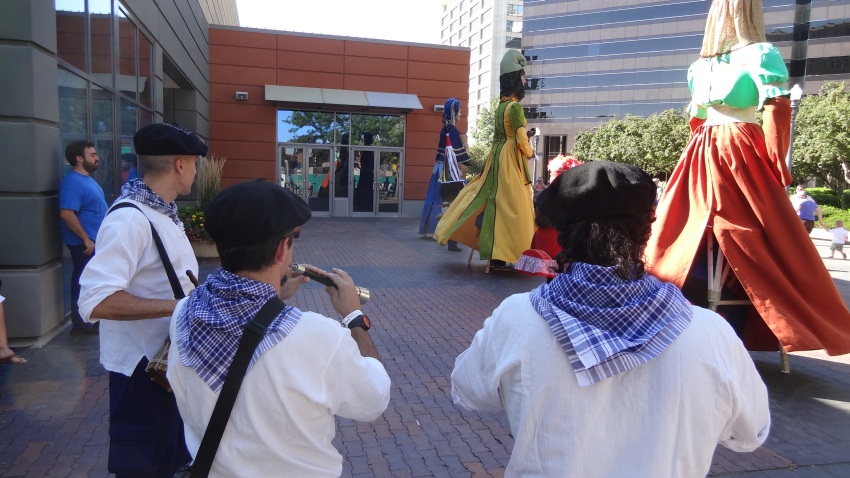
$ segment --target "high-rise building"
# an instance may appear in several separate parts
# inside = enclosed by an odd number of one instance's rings
[[[488,107],[491,98],[499,94],[499,63],[506,49],[520,49],[523,29],[523,2],[519,0],[445,0],[443,4],[441,43],[445,45],[459,46],[470,48],[469,99],[468,112],[470,129],[474,127],[480,109]]]
[[[710,2],[705,0],[668,1],[646,0],[525,0],[524,5],[524,31],[521,47],[530,64],[526,68],[529,90],[523,102],[530,125],[540,127],[543,135],[541,150],[547,159],[572,148],[576,135],[610,119],[628,114],[646,116],[671,108],[682,108],[691,100],[686,77],[687,68],[698,57]],[[850,0],[763,0],[767,40],[777,46],[788,64],[791,84],[799,83],[806,94],[816,93],[824,81],[850,79]]]

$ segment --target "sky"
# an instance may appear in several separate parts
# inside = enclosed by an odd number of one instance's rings
[[[442,0],[236,0],[240,26],[247,27],[387,40],[439,44],[440,38],[442,11]]]

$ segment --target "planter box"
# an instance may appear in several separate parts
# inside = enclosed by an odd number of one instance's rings
[[[190,241],[194,253],[197,258],[219,258],[215,243],[209,242],[198,242]]]

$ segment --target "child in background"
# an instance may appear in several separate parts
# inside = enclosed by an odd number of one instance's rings
[[[830,249],[830,259],[833,259],[835,251],[837,251],[842,255],[842,259],[846,259],[847,257],[843,250],[843,246],[848,238],[848,231],[844,227],[844,222],[841,220],[836,220],[834,228],[829,230],[832,235],[832,243]]]

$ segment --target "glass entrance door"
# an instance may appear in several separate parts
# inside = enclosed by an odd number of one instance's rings
[[[378,213],[392,213],[396,216],[399,212],[400,183],[399,179],[400,175],[401,155],[400,151],[379,151],[378,178]]]
[[[333,189],[334,174],[328,174],[332,165],[331,147],[312,147],[283,145],[279,147],[280,161],[280,184],[300,196],[309,206],[313,213],[330,213],[330,193]]]
[[[380,213],[390,213],[386,215],[398,215],[400,211],[400,181],[402,158],[402,150],[398,148],[353,148],[354,160],[353,168],[354,188],[352,199],[352,215],[357,216],[376,215]]]
[[[353,174],[354,184],[352,202],[352,207],[353,215],[374,215],[376,211],[376,207],[378,198],[377,181],[377,172],[378,164],[376,161],[377,152],[375,148],[362,149],[360,148],[353,148],[355,161],[353,166],[354,170]]]

